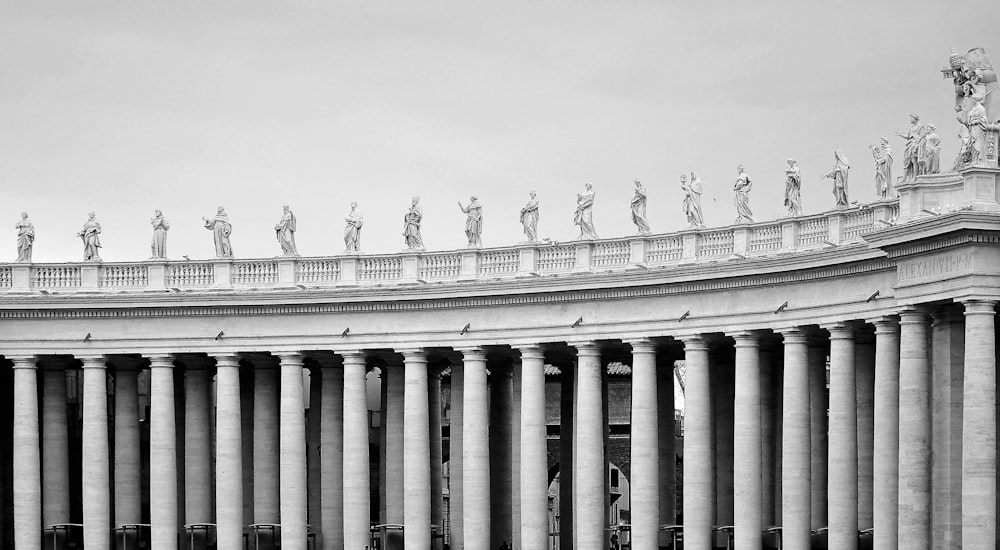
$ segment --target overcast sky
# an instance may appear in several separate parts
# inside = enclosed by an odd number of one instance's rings
[[[541,202],[540,236],[567,242],[579,234],[572,222],[576,194],[591,180],[597,193],[594,221],[602,238],[634,233],[628,211],[635,177],[647,185],[652,231],[671,232],[684,228],[678,175],[695,170],[702,176],[707,225],[720,227],[733,221],[732,185],[740,162],[754,179],[751,206],[759,220],[781,216],[785,158],[795,156],[802,167],[804,211],[811,214],[832,208],[831,181],[820,177],[833,166],[833,149],[843,147],[851,163],[850,199],[874,201],[873,161],[867,146],[889,136],[900,175],[903,143],[893,132],[906,129],[911,111],[936,124],[943,141],[942,166],[950,166],[958,149],[951,83],[940,76],[952,47],[962,52],[980,45],[1000,63],[1000,2],[637,2],[421,2],[0,2],[0,228],[8,223],[0,261],[16,258],[14,224],[25,210],[36,225],[35,261],[78,261],[83,247],[76,235],[92,210],[101,222],[104,260],[140,260],[149,257],[150,216],[159,207],[170,222],[169,257],[214,257],[212,237],[200,220],[225,205],[234,226],[232,242],[237,257],[266,257],[281,253],[273,229],[287,203],[298,216],[298,246],[304,256],[341,253],[344,218],[353,200],[366,215],[361,247],[368,253],[397,252],[403,248],[402,219],[414,194],[423,198],[425,244],[433,251],[464,247],[464,216],[455,204],[477,194],[484,208],[484,246],[502,246],[524,240],[517,214],[533,189]]]

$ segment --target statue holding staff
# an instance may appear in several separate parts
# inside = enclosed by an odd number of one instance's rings
[[[835,196],[837,208],[845,208],[849,205],[848,192],[848,181],[849,163],[842,149],[835,149],[835,167],[824,175],[825,178],[834,179],[833,194]]]
[[[478,197],[474,195],[470,197],[470,202],[468,206],[463,206],[459,200],[458,205],[462,211],[467,215],[465,230],[468,242],[468,248],[480,248],[482,245],[481,241],[482,223],[482,207],[478,202]]]
[[[16,223],[14,227],[18,230],[17,241],[17,245],[18,255],[17,262],[31,262],[33,243],[35,235],[33,223],[29,220],[27,212],[21,213],[21,220]]]
[[[164,217],[161,211],[157,209],[154,212],[154,217],[150,220],[153,230],[153,235],[151,245],[151,259],[166,259],[166,244],[167,232],[169,229],[169,223]]]
[[[357,208],[357,202],[352,202],[350,211],[345,219],[346,223],[344,234],[344,241],[346,246],[345,253],[360,253],[360,233],[363,223],[363,215]]]
[[[894,198],[894,181],[892,175],[892,166],[893,162],[892,151],[887,138],[882,137],[880,145],[870,145],[869,147],[875,160],[876,168],[875,182],[876,186],[876,195],[884,199],[889,199]]]
[[[101,246],[99,235],[101,232],[101,226],[96,220],[96,214],[90,211],[87,221],[78,235],[83,242],[84,248],[84,261],[101,261],[98,250]]]
[[[911,125],[906,134],[897,131],[896,134],[906,140],[903,165],[904,169],[904,181],[913,181],[917,175],[921,174],[922,159],[924,147],[925,126],[920,123],[920,116],[911,113],[910,118]]]
[[[690,228],[696,228],[704,226],[703,212],[701,206],[702,185],[700,180],[695,172],[691,172],[690,184],[685,174],[680,176],[681,187],[685,195],[683,202],[683,210],[686,216]]]
[[[276,237],[282,250],[282,255],[289,256],[298,256],[294,234],[296,230],[297,221],[295,216],[288,205],[284,205],[283,210],[282,217],[275,226]]]
[[[527,204],[520,210],[520,220],[522,224],[524,232],[528,239],[528,241],[533,243],[538,241],[537,234],[537,226],[539,218],[539,204],[534,190],[529,193],[530,198]]]
[[[574,216],[574,224],[579,226],[581,233],[579,239],[586,240],[599,239],[594,228],[592,211],[595,197],[595,193],[590,182],[585,183],[585,191],[577,195],[577,206]]]
[[[650,228],[646,215],[647,196],[645,187],[641,184],[639,180],[634,180],[635,190],[635,195],[631,201],[632,221],[637,227],[639,234],[649,234]]]
[[[213,219],[203,218],[205,228],[213,231],[214,241],[217,258],[233,258],[233,253],[230,241],[232,227],[228,215],[222,206],[218,206],[217,213]]]

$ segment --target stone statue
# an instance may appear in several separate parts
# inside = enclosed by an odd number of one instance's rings
[[[222,206],[219,206],[216,214],[213,219],[203,218],[205,228],[213,231],[216,254],[216,258],[233,258],[233,253],[230,241],[232,227],[228,215]]]
[[[887,138],[882,137],[880,145],[870,145],[869,147],[875,160],[876,170],[875,180],[876,186],[876,195],[884,199],[889,199],[894,198],[894,181],[892,175],[892,167],[893,161],[892,152]]]
[[[413,250],[423,250],[424,246],[421,235],[422,208],[419,204],[419,197],[414,196],[412,200],[410,209],[404,216],[404,230],[402,234],[405,239],[405,243],[408,249]]]
[[[940,164],[941,140],[939,136],[936,132],[936,126],[932,123],[927,123],[927,133],[925,137],[924,174],[936,174],[940,172]]]
[[[945,77],[953,79],[955,95],[955,104],[961,112],[966,113],[974,106],[972,96],[978,93],[983,99],[983,104],[987,113],[987,119],[992,120],[1000,119],[1000,94],[995,93],[998,87],[997,75],[984,49],[980,48],[972,48],[963,56],[952,49],[949,58],[949,67],[941,71]]]
[[[579,239],[586,240],[599,239],[594,228],[592,211],[595,197],[595,193],[592,188],[592,184],[588,181],[585,185],[585,192],[577,194],[577,207],[574,216],[574,224],[579,226],[581,233]]]
[[[357,202],[352,202],[350,211],[345,219],[346,223],[344,234],[344,241],[346,246],[345,253],[360,253],[360,233],[363,223],[363,215],[357,208]]]
[[[34,238],[35,236],[33,223],[29,219],[27,213],[22,213],[20,221],[16,223],[15,227],[18,232],[17,238],[18,262],[31,262],[31,258]]]
[[[968,111],[966,117],[966,122],[969,133],[971,158],[969,164],[974,165],[984,164],[986,159],[986,134],[989,124],[985,107],[983,104],[983,97],[977,93],[972,95],[973,106]]]
[[[84,261],[101,261],[98,250],[101,246],[99,238],[101,231],[101,226],[96,220],[96,216],[94,212],[90,212],[87,221],[84,225],[82,230],[77,235],[82,239],[84,247]]]
[[[465,230],[468,242],[468,248],[480,248],[482,245],[481,241],[482,223],[482,207],[478,202],[478,197],[474,195],[470,197],[470,202],[468,206],[463,206],[459,200],[458,204],[463,213],[467,215]]]
[[[632,221],[637,227],[639,234],[649,234],[650,228],[646,215],[647,196],[645,187],[637,180],[634,181],[635,189],[635,195],[631,201]]]
[[[734,201],[737,211],[737,216],[734,224],[747,223],[753,223],[755,221],[749,206],[749,195],[752,185],[751,180],[748,175],[744,171],[744,167],[740,164],[737,169],[738,171],[738,177],[734,185]]]
[[[166,246],[167,232],[169,229],[169,223],[163,216],[161,210],[154,210],[154,217],[150,220],[153,230],[153,235],[151,245],[151,259],[166,259]]]
[[[283,208],[282,216],[275,228],[276,236],[282,250],[282,255],[289,256],[298,256],[294,234],[296,230],[297,222],[295,215],[287,204]]]
[[[784,203],[788,210],[788,217],[794,217],[801,216],[802,212],[801,201],[801,176],[800,169],[797,165],[797,161],[792,157],[787,160],[788,167],[785,171],[786,179],[786,183]]]
[[[921,174],[921,168],[923,165],[922,159],[924,152],[925,125],[921,124],[919,116],[911,113],[910,118],[911,125],[906,134],[896,131],[897,136],[904,138],[906,141],[904,152],[904,181],[913,181],[915,177]]]
[[[530,198],[527,204],[520,210],[520,220],[522,224],[524,232],[527,237],[528,241],[533,243],[538,241],[537,232],[537,226],[539,218],[539,204],[534,190],[529,193]]]
[[[845,208],[849,206],[848,191],[848,183],[849,163],[842,149],[836,149],[834,153],[835,157],[835,167],[824,175],[825,178],[830,178],[834,180],[833,195],[835,196],[837,208]]]
[[[958,135],[961,141],[961,146],[960,151],[953,165],[952,170],[956,171],[972,163],[973,154],[973,141],[968,122],[967,114],[963,110],[962,106],[958,105],[955,107],[956,119],[962,127]]]
[[[691,172],[690,184],[683,173],[680,177],[681,187],[685,195],[683,202],[683,210],[685,214],[690,228],[698,228],[704,226],[704,220],[701,205],[702,185],[699,178],[695,172]]]

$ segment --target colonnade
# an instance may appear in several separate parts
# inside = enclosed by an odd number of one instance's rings
[[[657,548],[662,525],[673,523],[672,450],[665,454],[663,396],[658,394],[658,345],[682,345],[686,364],[683,493],[683,530],[686,549],[712,548],[719,523],[732,522],[736,546],[742,550],[761,549],[764,529],[779,524],[786,548],[808,548],[817,528],[828,528],[829,548],[856,549],[860,530],[872,528],[875,548],[937,548],[941,538],[966,548],[993,548],[996,540],[996,378],[995,301],[967,300],[959,306],[905,307],[886,317],[829,324],[619,340],[631,351],[631,542],[634,549]],[[177,548],[182,525],[215,524],[219,548],[241,548],[246,524],[279,524],[285,550],[305,550],[309,521],[321,534],[321,548],[362,549],[369,543],[370,520],[404,524],[403,537],[407,550],[430,550],[443,521],[440,365],[430,364],[428,348],[391,349],[402,364],[385,365],[381,512],[373,518],[365,379],[371,351],[178,354],[75,355],[82,367],[82,532],[87,548],[111,548],[112,526],[141,522],[142,489],[136,376],[148,364],[150,380],[149,519],[154,550]],[[493,521],[508,524],[517,549],[549,548],[545,368],[548,344],[539,342],[501,348],[515,362],[516,410],[505,436],[491,419],[489,378],[496,379],[483,346],[451,347],[450,523],[452,548],[489,548]],[[43,527],[69,521],[70,464],[67,443],[65,370],[71,356],[7,356],[14,368],[14,530],[17,550],[41,549]],[[560,465],[571,488],[573,548],[605,549],[607,456],[602,339],[568,342],[575,361],[571,427],[572,460]],[[307,472],[307,425],[303,378],[306,359],[314,360],[318,447],[319,467]],[[932,412],[942,390],[932,383],[940,369],[948,369],[948,440],[940,442]],[[944,496],[932,490],[938,445],[955,458]],[[491,437],[507,437],[515,449],[506,469],[497,463]],[[108,369],[115,375],[114,430],[108,431]],[[498,501],[497,468],[514,487]],[[733,354],[730,379],[718,350]],[[246,385],[245,367],[253,367],[253,387]],[[942,502],[948,518],[931,516]],[[828,416],[825,388],[829,357]]]

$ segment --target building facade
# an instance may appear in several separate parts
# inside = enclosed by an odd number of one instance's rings
[[[923,176],[899,187],[900,199],[781,221],[626,238],[438,253],[412,252],[381,256],[122,263],[14,264],[0,265],[0,353],[4,358],[3,530],[17,550],[39,549],[79,528],[86,549],[112,548],[114,538],[147,528],[155,550],[214,541],[219,549],[236,549],[279,528],[282,548],[360,549],[371,544],[371,525],[392,533],[410,550],[434,548],[446,523],[451,548],[486,549],[505,541],[522,550],[550,547],[549,488],[558,462],[560,548],[604,549],[610,540],[609,399],[629,399],[628,480],[631,549],[669,547],[667,525],[679,523],[686,549],[708,549],[730,530],[740,550],[763,548],[777,525],[786,548],[808,548],[819,535],[830,548],[851,549],[870,533],[875,548],[994,548],[996,544],[996,305],[1000,297],[1000,169],[974,168],[957,173]],[[674,448],[673,364],[685,361],[683,451]],[[628,395],[609,391],[608,364],[629,365]],[[560,369],[558,403],[545,389],[545,369]],[[447,430],[442,430],[442,377],[446,371],[449,400]],[[550,443],[546,418],[559,408],[558,442]],[[371,400],[380,402],[379,430],[370,430]],[[679,488],[671,471],[678,453],[685,459]],[[449,518],[443,518],[446,461]],[[373,372],[382,380],[371,396]]]

